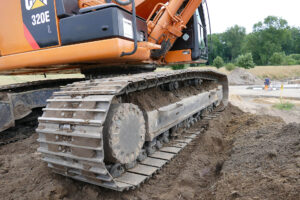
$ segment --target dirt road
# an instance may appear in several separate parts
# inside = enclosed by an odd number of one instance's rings
[[[300,123],[300,89],[286,89],[281,94],[280,90],[274,91],[252,90],[247,89],[248,86],[230,86],[230,102],[234,105],[238,107],[245,112],[248,112],[259,115],[265,115],[276,116],[280,117],[287,123],[294,123],[292,122]],[[279,110],[273,107],[275,104],[279,104],[281,102],[289,102],[295,105],[292,110]],[[282,99],[279,98],[282,96]]]
[[[137,190],[121,193],[116,192],[79,182],[54,174],[47,168],[46,164],[40,161],[40,154],[35,152],[38,146],[36,134],[25,140],[12,144],[0,147],[0,199],[10,200],[15,199],[61,199],[68,200],[73,199],[108,200],[113,199],[128,200],[153,199],[158,200],[181,199],[297,199],[300,195],[300,125],[294,124],[286,125],[280,118],[260,116],[244,113],[236,107],[229,106],[218,118],[210,121],[207,131],[201,135],[158,174]],[[196,124],[191,131],[197,131],[200,125]]]
[[[280,98],[281,96],[287,99],[299,100],[300,102],[300,89],[284,89],[283,91],[279,90],[266,91],[262,90],[258,90],[246,89],[249,87],[253,87],[251,86],[230,86],[230,93],[233,95],[239,95],[245,97],[255,97],[274,98]],[[263,87],[263,86],[264,85],[260,86]]]

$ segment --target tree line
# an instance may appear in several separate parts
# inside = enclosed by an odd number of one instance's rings
[[[224,33],[216,34],[212,34],[211,39],[211,47],[209,57],[209,64],[213,64],[218,67],[219,67],[225,63],[233,63],[241,67],[250,68],[256,65],[291,65],[300,64],[300,27],[293,27],[289,26],[287,20],[273,16],[269,16],[262,21],[257,23],[253,27],[253,32],[249,34],[246,34],[246,29],[237,25],[227,29]]]

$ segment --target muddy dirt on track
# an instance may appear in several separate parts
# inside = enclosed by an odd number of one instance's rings
[[[36,134],[25,140],[0,147],[0,199],[61,199],[68,200],[72,199],[109,200],[140,200],[153,199],[157,200],[178,199],[299,199],[300,193],[300,124],[294,124],[286,125],[280,118],[265,116],[258,116],[245,113],[230,105],[219,117],[209,122],[209,126],[206,132],[201,135],[181,152],[177,157],[154,177],[134,191],[120,193],[69,179],[53,173],[47,168],[46,164],[40,161],[40,155],[35,151],[38,146]],[[201,124],[197,124],[188,131],[197,131]]]

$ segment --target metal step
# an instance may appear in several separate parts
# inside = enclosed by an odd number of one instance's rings
[[[104,109],[74,109],[58,108],[44,108],[43,111],[51,111],[66,112],[100,112],[105,113],[108,111]]]
[[[77,124],[81,125],[81,124],[85,125],[88,124],[92,126],[102,126],[103,122],[104,121],[98,120],[88,120],[82,119],[66,118],[59,118],[45,117],[41,117],[37,119],[42,122],[53,122],[62,123],[73,124]]]
[[[38,133],[47,134],[57,135],[68,136],[73,136],[77,137],[88,138],[101,139],[102,137],[101,131],[97,132],[99,133],[94,133],[92,134],[91,132],[87,133],[83,133],[78,131],[69,132],[57,130],[47,129],[36,129],[37,134]]]
[[[94,148],[96,147],[91,147],[83,146],[75,145],[65,142],[57,142],[49,141],[42,139],[38,139],[37,141],[41,143],[50,144],[56,145],[59,146],[64,146],[78,148],[91,150],[102,151],[103,149],[102,147]]]

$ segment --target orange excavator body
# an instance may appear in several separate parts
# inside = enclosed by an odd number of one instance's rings
[[[203,60],[193,60],[191,54],[191,49],[178,49],[171,52],[171,48],[177,39],[183,36],[183,31],[203,0],[193,0],[187,2],[183,0],[174,0],[170,1],[162,0],[135,0],[135,6],[136,14],[140,24],[144,21],[145,25],[144,29],[146,32],[144,38],[138,41],[136,51],[131,55],[122,55],[122,53],[134,50],[134,37],[121,36],[108,36],[99,39],[95,38],[70,42],[65,42],[64,38],[68,37],[64,27],[67,19],[87,15],[91,15],[92,12],[97,12],[99,7],[114,3],[107,3],[103,0],[63,0],[59,1],[51,0],[9,0],[11,1],[0,1],[0,26],[6,28],[1,28],[0,33],[0,74],[10,75],[58,72],[63,72],[64,70],[77,69],[81,70],[87,67],[96,66],[97,68],[106,66],[126,66],[161,65],[179,63],[206,62]],[[76,2],[76,12],[69,14],[61,14],[60,4],[66,7],[73,2]],[[118,7],[122,13],[131,14],[132,10],[132,4]],[[123,25],[123,29],[132,35],[133,30],[127,30],[133,27],[130,20],[127,25]],[[72,22],[72,27],[77,26],[75,18]],[[80,12],[84,9],[92,8],[87,12]],[[157,55],[153,56],[153,51],[161,52]],[[82,33],[89,34],[89,29]],[[166,42],[169,44],[163,49]],[[106,28],[102,24],[103,31]],[[112,28],[108,24],[108,29]]]

